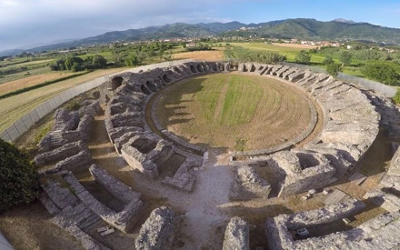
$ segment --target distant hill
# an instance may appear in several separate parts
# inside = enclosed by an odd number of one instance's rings
[[[104,34],[88,38],[64,42],[51,45],[38,47],[22,51],[30,52],[34,52],[72,47],[87,46],[98,44],[105,44],[117,41],[136,41],[152,39],[162,39],[192,37],[229,36],[276,38],[297,38],[302,39],[325,40],[345,39],[360,40],[382,43],[383,42],[394,44],[400,44],[400,29],[383,27],[366,23],[357,23],[353,21],[340,18],[328,22],[324,22],[313,19],[298,18],[274,21],[256,24],[244,24],[239,22],[219,23],[206,23],[192,24],[178,23],[159,26],[154,26],[138,29],[131,29],[123,31],[108,32]],[[21,50],[13,50],[5,52],[0,52],[0,55],[14,54],[21,53]],[[239,29],[243,27],[252,29]]]
[[[221,34],[224,36],[233,36],[238,35],[246,37],[253,36],[264,37],[309,39],[322,40],[349,39],[356,40],[365,40],[367,41],[392,43],[396,44],[400,43],[400,29],[383,27],[366,23],[356,23],[350,20],[338,19],[328,22],[324,22],[313,19],[308,19],[301,18],[297,19],[290,19],[265,23],[261,24],[259,28],[254,30],[238,31],[231,31]]]

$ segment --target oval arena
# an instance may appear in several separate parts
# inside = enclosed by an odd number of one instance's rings
[[[382,96],[326,75],[283,65],[270,65],[254,63],[208,62],[192,61],[136,73],[127,72],[115,76],[105,83],[88,98],[77,113],[61,109],[56,111],[54,127],[40,143],[41,152],[35,157],[35,163],[41,167],[42,189],[41,201],[52,216],[52,222],[73,236],[84,249],[122,249],[130,243],[132,249],[271,249],[396,249],[395,239],[400,232],[399,196],[400,154],[398,148],[400,119],[398,108]],[[383,154],[392,158],[388,170],[379,162]],[[112,229],[116,231],[112,234],[102,236],[98,233]],[[380,150],[380,145],[389,145],[384,153]]]

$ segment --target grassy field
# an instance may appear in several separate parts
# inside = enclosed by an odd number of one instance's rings
[[[40,74],[31,76],[21,79],[0,84],[0,95],[14,91],[19,89],[28,87],[32,86],[49,81],[69,76],[76,74],[77,73],[67,72],[55,72],[51,73],[45,74]]]
[[[216,61],[222,60],[224,59],[224,55],[222,51],[196,51],[194,52],[183,52],[181,53],[173,54],[172,58],[175,59],[195,59],[199,60]]]
[[[0,116],[2,119],[0,122],[0,130],[1,132],[25,114],[27,113],[35,107],[40,104],[51,98],[61,92],[65,90],[96,78],[102,76],[122,71],[127,68],[113,68],[115,69],[98,70],[85,75],[63,81],[47,86],[24,93],[14,96],[0,100]]]
[[[231,43],[232,46],[240,46],[247,49],[259,51],[275,52],[286,56],[288,62],[295,62],[295,58],[298,53],[302,50],[307,50],[310,48],[304,48],[296,46],[297,47],[281,46],[272,44],[258,43]],[[322,63],[325,58],[324,56],[313,54],[311,58],[311,62],[314,63]]]
[[[161,124],[169,130],[187,139],[192,143],[202,144],[213,147],[220,147],[241,150],[248,150],[271,147],[280,144],[284,141],[295,138],[299,132],[309,124],[311,115],[305,93],[298,89],[274,79],[256,76],[232,73],[197,77],[180,82],[166,89],[161,98],[156,111]]]

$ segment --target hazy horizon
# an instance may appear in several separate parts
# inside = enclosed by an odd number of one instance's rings
[[[287,0],[252,0],[248,1],[240,0],[221,0],[217,2],[209,0],[188,3],[184,1],[172,0],[149,0],[145,2],[125,0],[88,0],[84,1],[68,0],[61,2],[56,2],[48,0],[5,0],[0,3],[0,51],[20,48],[24,49],[51,44],[64,40],[85,38],[102,34],[107,32],[141,28],[151,26],[157,26],[181,22],[192,24],[199,23],[224,22],[238,21],[244,23],[258,23],[291,18],[312,18],[322,21],[329,21],[339,18],[349,19],[358,22],[364,22],[389,27],[400,28],[400,21],[397,17],[400,13],[400,4],[389,0],[385,0],[378,2],[358,0],[354,1],[316,2],[307,0],[303,1]],[[362,8],[362,12],[353,10]]]

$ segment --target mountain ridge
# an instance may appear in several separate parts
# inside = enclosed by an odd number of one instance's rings
[[[255,24],[256,23],[246,24],[236,21],[225,23],[216,22],[210,23],[200,23],[196,24],[176,23],[157,26],[152,26],[136,29],[130,29],[122,31],[113,31],[95,36],[82,39],[78,39],[68,42],[60,43],[37,47],[25,50],[15,50],[17,52],[38,52],[63,48],[87,46],[99,44],[105,44],[117,41],[126,41],[126,42],[156,39],[184,38],[189,37],[214,37],[218,36],[225,37],[233,36],[269,38],[280,38],[284,39],[293,38],[315,40],[338,40],[342,39],[361,40],[383,43],[387,43],[400,44],[400,29],[380,26],[367,23],[362,23],[340,18],[331,21],[325,22],[309,18],[296,18],[290,19],[278,20]],[[5,54],[8,51],[1,51],[0,56]],[[8,50],[9,54],[13,50]]]

